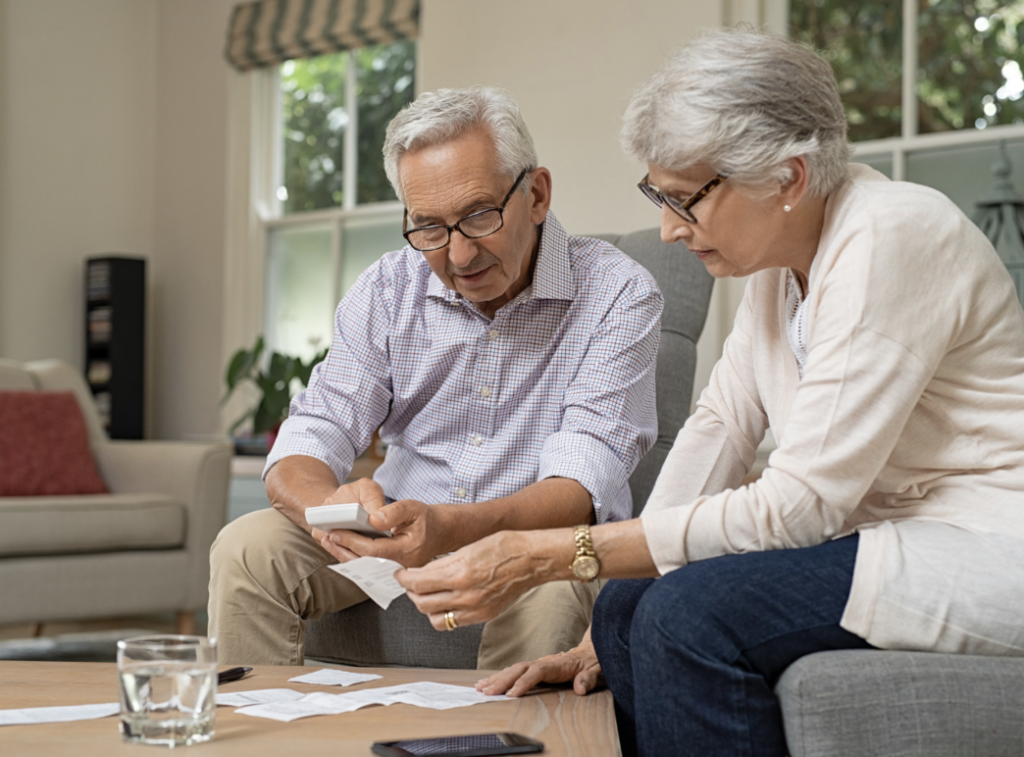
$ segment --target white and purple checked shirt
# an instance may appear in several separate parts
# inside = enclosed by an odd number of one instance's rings
[[[386,458],[374,475],[388,497],[436,503],[468,503],[504,497],[547,477],[574,478],[592,494],[597,522],[630,519],[632,503],[627,478],[656,438],[655,367],[663,299],[650,273],[613,246],[598,240],[569,236],[551,213],[544,223],[532,283],[490,319],[431,272],[422,254],[409,247],[387,254],[363,273],[337,307],[333,343],[326,360],[315,368],[308,388],[294,399],[265,468],[289,455],[309,455],[327,463],[341,482],[349,475],[354,458],[368,446],[375,428],[388,446]]]

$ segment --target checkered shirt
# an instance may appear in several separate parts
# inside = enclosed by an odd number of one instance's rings
[[[656,438],[655,371],[663,298],[649,272],[612,245],[598,240],[569,236],[551,213],[543,225],[533,282],[489,319],[432,273],[422,254],[409,247],[385,255],[363,273],[337,307],[333,342],[327,358],[315,369],[308,388],[293,400],[266,467],[289,455],[308,455],[326,462],[342,482],[378,427],[388,453],[374,476],[389,497],[437,503],[468,503],[504,497],[548,476],[576,479],[592,496],[597,522],[630,518],[632,505],[627,478]]]

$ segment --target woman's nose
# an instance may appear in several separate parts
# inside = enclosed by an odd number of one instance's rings
[[[671,244],[691,238],[693,234],[692,226],[666,205],[663,205],[661,211],[661,238],[664,243]]]

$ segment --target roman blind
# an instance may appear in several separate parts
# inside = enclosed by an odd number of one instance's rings
[[[310,57],[417,37],[419,32],[419,0],[257,0],[235,6],[229,25],[225,55],[231,64],[241,71],[276,65],[289,59]]]

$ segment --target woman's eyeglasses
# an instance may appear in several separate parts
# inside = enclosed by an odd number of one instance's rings
[[[686,221],[694,225],[698,221],[690,209],[710,193],[713,189],[726,180],[727,176],[718,174],[687,198],[682,200],[666,195],[649,183],[649,173],[637,185],[641,192],[660,208],[667,204],[669,208]]]

